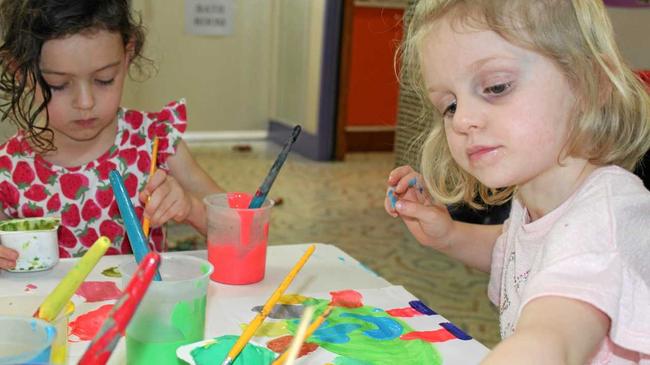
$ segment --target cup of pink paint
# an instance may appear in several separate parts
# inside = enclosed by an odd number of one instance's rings
[[[214,281],[226,284],[240,285],[256,283],[262,280],[265,274],[270,212],[275,202],[267,198],[259,209],[247,209],[253,197],[252,194],[236,192],[209,195],[203,199],[206,206],[208,227],[207,240],[208,260],[214,266],[214,270],[210,278]]]

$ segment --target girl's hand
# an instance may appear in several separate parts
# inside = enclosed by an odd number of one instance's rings
[[[391,172],[388,179],[388,188],[385,200],[385,210],[393,217],[401,217],[409,230],[421,244],[437,249],[446,249],[450,243],[448,239],[451,235],[454,226],[453,221],[447,209],[444,205],[434,203],[424,187],[422,176],[409,166],[401,166]]]
[[[15,266],[19,255],[15,250],[2,246],[0,246],[0,269],[13,269]]]
[[[175,178],[169,175],[164,170],[157,170],[151,177],[139,195],[140,200],[145,203],[144,217],[149,218],[152,227],[160,226],[172,219],[177,222],[184,222],[191,212],[192,206],[192,198],[180,185]]]

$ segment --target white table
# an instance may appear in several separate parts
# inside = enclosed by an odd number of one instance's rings
[[[286,292],[325,292],[349,289],[376,289],[388,287],[390,283],[365,267],[356,260],[335,246],[328,244],[317,244],[315,251]],[[206,338],[216,335],[223,314],[215,309],[221,300],[228,299],[270,295],[306,250],[309,244],[269,245],[267,256],[267,265],[265,279],[256,284],[237,286],[220,284],[211,281],[208,290],[208,296],[206,326]],[[33,273],[12,273],[0,271],[0,296],[29,294],[45,295],[50,292],[78,259],[64,259],[51,270]],[[113,280],[121,287],[121,279],[107,277],[101,274],[102,270],[119,265],[126,260],[133,260],[131,255],[104,256],[86,280],[104,281]],[[70,343],[69,358],[70,363],[76,363],[83,353],[89,342]],[[116,364],[125,364],[125,351],[124,340],[121,340],[114,352],[109,363]],[[90,308],[82,299],[74,302],[78,307],[73,317],[98,307],[107,302],[93,303],[94,307]],[[207,255],[205,250],[168,253],[191,255],[205,259]],[[27,288],[28,284],[35,285],[35,289]]]

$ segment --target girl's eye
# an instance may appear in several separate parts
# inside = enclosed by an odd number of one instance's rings
[[[457,102],[455,101],[450,104],[450,105],[446,107],[442,114],[444,119],[445,118],[452,117],[455,113],[457,105]]]
[[[54,85],[48,84],[48,88],[49,87],[51,91],[63,91],[66,86],[66,84],[56,85]]]
[[[504,83],[491,86],[484,89],[484,93],[489,94],[497,95],[502,94],[508,90],[511,86],[512,82],[506,82],[508,83]]]
[[[112,84],[114,82],[114,78],[112,78],[108,80],[103,80],[97,79],[96,82],[103,86],[107,86]]]

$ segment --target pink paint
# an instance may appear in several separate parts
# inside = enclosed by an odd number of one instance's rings
[[[248,284],[257,282],[264,279],[266,259],[266,241],[253,244],[248,247],[249,251],[243,250],[240,245],[208,244],[208,260],[215,266],[210,278],[215,281],[227,284]]]
[[[432,343],[439,342],[444,342],[450,340],[454,340],[457,338],[451,333],[443,328],[437,330],[431,331],[416,331],[404,334],[400,336],[400,339],[405,340],[413,340],[418,339]]]
[[[330,292],[332,299],[330,303],[331,305],[336,306],[350,308],[357,308],[363,306],[362,299],[362,295],[358,292],[354,290],[343,290],[341,291]]]
[[[411,307],[406,307],[404,308],[399,308],[387,310],[386,311],[388,314],[394,317],[409,317],[420,316],[423,314]]]
[[[264,279],[266,259],[266,251],[268,236],[268,222],[264,225],[261,240],[251,243],[251,232],[255,216],[259,210],[248,208],[253,196],[245,193],[228,193],[228,203],[230,208],[239,209],[238,213],[240,217],[240,232],[239,236],[240,242],[208,242],[208,259],[214,266],[214,270],[210,277],[213,280],[221,283],[238,285],[255,283]]]
[[[76,294],[85,298],[88,303],[118,299],[122,293],[113,281],[87,281],[82,283],[76,292]]]
[[[88,341],[93,339],[101,327],[103,323],[108,317],[110,312],[113,307],[113,304],[106,304],[95,310],[91,311],[79,316],[73,321],[69,323],[70,331],[70,335],[74,335],[81,341]]]
[[[24,290],[25,291],[27,292],[38,288],[36,285],[29,283],[31,284],[27,284]]]

